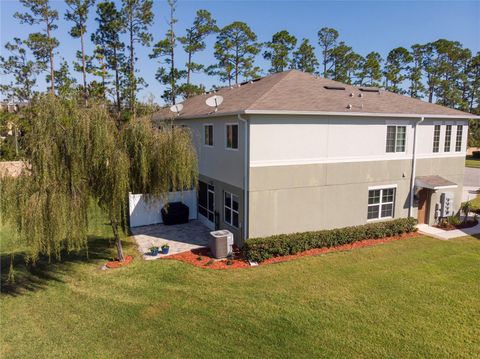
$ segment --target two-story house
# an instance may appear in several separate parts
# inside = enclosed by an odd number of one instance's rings
[[[247,238],[284,233],[336,228],[401,217],[414,216],[421,223],[433,224],[442,213],[442,193],[446,193],[453,203],[449,211],[458,210],[461,199],[469,118],[476,118],[470,114],[378,89],[351,86],[298,71],[292,70],[188,99],[178,115],[167,110],[154,114],[154,121],[175,117],[175,123],[187,126],[191,129],[199,159],[198,216],[208,227],[225,228],[234,232],[236,243],[241,245]],[[214,95],[224,97],[217,109],[207,106],[206,99]]]

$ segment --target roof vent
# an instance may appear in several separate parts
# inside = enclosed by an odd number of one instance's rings
[[[354,95],[353,91],[351,94],[350,92],[350,97],[353,97]]]
[[[260,80],[261,80],[261,76],[260,78],[251,79],[251,80],[240,83],[239,86],[249,84],[251,84]]]
[[[325,89],[330,90],[345,90],[346,88],[342,86],[331,85],[328,85],[324,86]]]
[[[380,89],[372,87],[360,87],[359,90],[365,92],[374,92],[379,93],[380,91]]]
[[[363,93],[359,93],[358,97],[363,97]]]
[[[352,109],[352,104],[348,104],[347,107],[347,109]]]

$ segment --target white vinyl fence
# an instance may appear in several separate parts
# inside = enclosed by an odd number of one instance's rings
[[[161,210],[164,205],[163,201],[159,199],[153,199],[149,198],[147,201],[143,194],[135,194],[129,193],[129,205],[130,227],[135,227],[162,223]],[[189,219],[197,219],[197,195],[195,190],[190,191],[174,192],[170,192],[168,196],[168,202],[182,202],[189,207]]]

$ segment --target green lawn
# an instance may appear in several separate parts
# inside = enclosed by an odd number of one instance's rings
[[[466,159],[465,166],[468,167],[476,168],[480,168],[480,159],[473,159],[473,157],[469,156],[467,156]]]
[[[160,260],[147,262],[136,259],[130,267],[102,272],[98,268],[112,255],[104,238],[110,232],[99,221],[95,226],[98,237],[91,237],[90,259],[73,255],[65,258],[65,263],[48,266],[42,263],[33,275],[18,271],[16,286],[4,286],[0,300],[0,358],[56,357],[107,358],[170,357],[174,358],[223,357],[369,357],[444,357],[480,357],[480,241],[472,237],[446,241],[422,237],[345,252],[341,252],[249,269],[218,271],[198,268],[176,261]],[[11,243],[2,247],[2,266],[8,265],[5,256],[14,247]],[[9,239],[5,227],[1,233],[2,242]],[[132,243],[126,246],[128,252],[135,253]]]

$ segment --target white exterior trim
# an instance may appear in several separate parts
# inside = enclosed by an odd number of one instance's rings
[[[386,119],[385,122],[386,125],[389,126],[410,126],[412,125],[411,120],[394,120]]]
[[[480,119],[480,116],[473,115],[450,115],[416,114],[389,113],[345,112],[338,112],[316,111],[298,111],[276,110],[245,110],[244,113],[247,114],[264,114],[287,115],[313,115],[336,116],[349,116],[372,117],[384,117],[407,118],[418,118],[422,117],[430,119],[436,118],[443,119]]]
[[[300,159],[284,160],[262,161],[250,161],[250,167],[288,166],[298,165],[321,164],[342,163],[355,162],[383,161],[396,160],[411,160],[413,156],[403,153],[393,153],[380,156],[358,157],[326,158],[328,157],[320,158],[310,158]],[[416,155],[417,159],[449,158],[454,157],[465,157],[466,155],[465,151],[460,152],[438,153]]]
[[[451,115],[417,114],[390,113],[344,112],[313,111],[298,111],[276,110],[247,110],[223,112],[213,112],[192,116],[185,117],[179,116],[178,119],[183,120],[220,117],[236,115],[308,115],[331,116],[342,116],[365,117],[381,117],[385,118],[389,117],[398,118],[419,118],[423,117],[426,119],[480,119],[480,116],[474,115]]]
[[[369,186],[368,188],[369,192],[370,190],[387,189],[396,188],[399,186],[396,184],[392,184],[388,185],[383,185]]]

